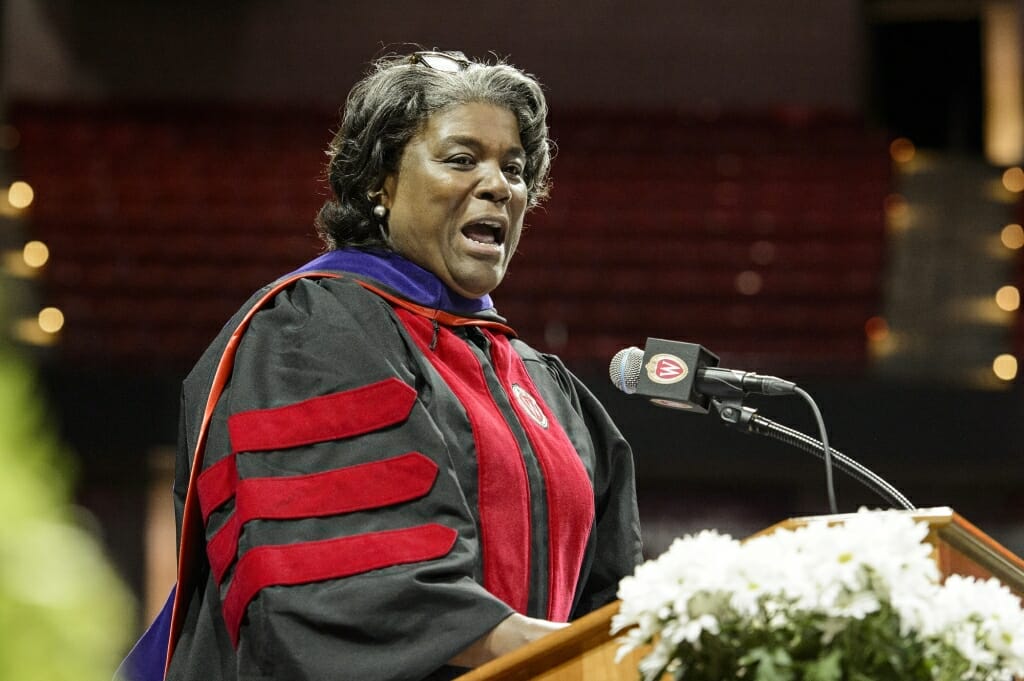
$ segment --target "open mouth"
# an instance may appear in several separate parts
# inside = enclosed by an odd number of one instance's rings
[[[464,236],[470,240],[481,244],[493,246],[500,246],[504,243],[505,235],[505,229],[503,225],[494,221],[483,220],[471,223],[463,227],[461,231]]]

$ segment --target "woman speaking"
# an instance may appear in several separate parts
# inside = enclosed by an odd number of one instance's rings
[[[333,193],[316,220],[328,251],[293,274],[259,291],[225,328],[185,381],[175,493],[182,552],[168,679],[443,679],[510,651],[613,599],[620,578],[632,572],[641,555],[630,449],[592,394],[554,357],[531,349],[496,311],[489,294],[500,284],[522,235],[525,215],[547,195],[550,156],[545,99],[536,80],[509,65],[471,62],[458,53],[422,52],[381,59],[350,93],[331,149],[327,174]]]

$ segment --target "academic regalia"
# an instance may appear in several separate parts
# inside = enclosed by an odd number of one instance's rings
[[[207,537],[196,589],[182,596],[187,612],[169,669],[168,679],[401,679],[450,678],[459,672],[444,663],[514,612],[564,622],[613,600],[620,579],[641,560],[631,451],[600,404],[556,357],[538,352],[516,337],[486,297],[469,300],[451,293],[435,275],[396,255],[342,249],[305,265],[303,271],[340,273],[340,278],[307,278],[293,283],[255,313],[238,347],[231,376],[213,414],[197,489]],[[231,333],[259,293],[226,326],[184,382],[175,491],[179,531],[193,452],[214,370]]]

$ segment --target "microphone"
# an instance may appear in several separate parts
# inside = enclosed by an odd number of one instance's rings
[[[616,353],[610,364],[609,373],[612,383],[623,392],[642,395],[659,406],[690,410],[696,413],[708,413],[711,397],[726,398],[753,393],[769,395],[795,395],[796,384],[780,378],[718,367],[719,357],[700,345],[649,337],[643,351],[636,347],[625,348]]]
[[[616,353],[611,362],[609,372],[612,383],[623,392],[645,396],[654,404],[706,414],[712,398],[741,398],[750,392],[768,395],[799,395],[812,407],[822,438],[820,442],[804,434],[758,415],[757,410],[730,403],[718,405],[724,422],[745,432],[764,435],[819,456],[825,461],[829,506],[833,514],[837,512],[832,474],[833,458],[842,471],[852,476],[895,506],[910,510],[916,509],[896,488],[868,469],[829,446],[824,424],[820,411],[809,394],[794,383],[783,379],[719,367],[719,357],[699,345],[649,337],[644,350],[634,347],[625,348]]]

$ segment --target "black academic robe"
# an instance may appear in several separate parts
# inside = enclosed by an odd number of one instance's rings
[[[182,595],[188,607],[183,631],[171,661],[168,679],[448,679],[457,672],[444,663],[512,613],[566,621],[613,600],[618,581],[641,560],[631,451],[599,403],[557,358],[537,352],[511,335],[496,316],[460,317],[424,308],[355,275],[336,279],[301,279],[256,313],[239,345],[232,374],[212,418],[198,490],[207,542],[195,591]],[[184,382],[175,492],[179,526],[199,426],[214,370],[229,336],[255,295],[210,347]]]

